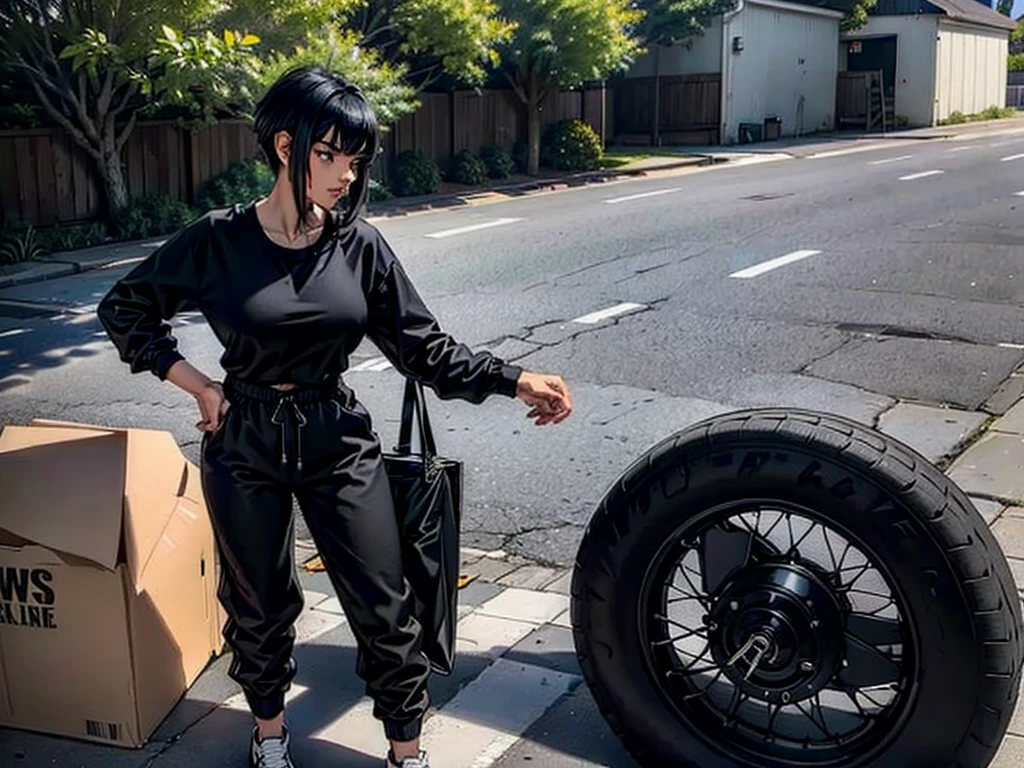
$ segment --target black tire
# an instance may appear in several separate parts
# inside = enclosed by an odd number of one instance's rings
[[[831,768],[982,768],[991,762],[1005,734],[1018,698],[1023,656],[1021,603],[1008,565],[994,537],[965,494],[926,459],[898,441],[844,418],[802,410],[760,409],[727,414],[706,420],[659,443],[629,468],[603,498],[581,541],[573,574],[571,613],[575,644],[583,675],[606,721],[641,766],[703,768],[780,768],[795,765],[821,765],[761,756],[740,757],[683,720],[650,665],[644,644],[641,594],[660,551],[687,520],[724,501],[758,498],[816,509],[867,544],[898,583],[918,645],[917,672],[905,714],[874,753],[828,763]]]

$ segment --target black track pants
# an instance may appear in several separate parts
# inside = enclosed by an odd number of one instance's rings
[[[412,595],[403,577],[398,530],[378,439],[372,432],[369,414],[344,384],[330,390],[305,390],[286,394],[229,380],[224,389],[231,406],[219,431],[204,436],[202,458],[203,486],[221,557],[219,598],[229,616],[224,637],[234,654],[230,675],[243,689],[254,716],[270,720],[283,710],[285,693],[295,675],[293,625],[304,603],[295,572],[292,498],[294,494],[360,647],[358,669],[389,739],[410,740],[419,735],[422,717],[428,707],[427,680],[430,666],[421,652],[421,627],[411,615]]]

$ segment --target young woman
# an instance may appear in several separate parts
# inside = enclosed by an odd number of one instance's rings
[[[148,371],[194,395],[201,413],[203,490],[216,534],[221,563],[220,599],[228,615],[224,638],[234,653],[230,676],[242,686],[255,719],[249,756],[252,768],[293,768],[284,718],[284,695],[295,675],[293,624],[303,604],[293,561],[292,497],[296,498],[361,648],[359,670],[390,745],[386,759],[389,768],[427,768],[427,758],[418,741],[426,707],[429,665],[421,651],[421,627],[411,615],[411,592],[403,576],[398,530],[380,445],[367,411],[340,377],[364,336],[369,337],[403,374],[429,385],[439,396],[479,403],[496,394],[523,399],[537,425],[562,422],[573,411],[570,393],[561,377],[528,372],[484,351],[474,352],[441,330],[380,232],[360,217],[379,140],[377,119],[358,88],[319,68],[299,68],[276,81],[258,105],[254,130],[277,180],[267,199],[208,213],[181,230],[112,288],[98,306],[99,318],[132,373]],[[199,309],[222,344],[223,386],[185,361],[166,321],[187,308]],[[344,214],[335,210],[346,199]]]

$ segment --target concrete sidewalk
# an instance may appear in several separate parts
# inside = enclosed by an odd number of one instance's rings
[[[544,566],[503,552],[464,549],[461,570],[470,583],[460,591],[458,666],[452,678],[434,677],[431,687],[434,706],[425,726],[424,741],[437,768],[591,768],[596,765],[629,768],[635,765],[598,713],[577,666],[568,615],[571,570]],[[355,641],[325,573],[300,567],[299,574],[307,602],[297,625],[299,674],[290,696],[288,715],[295,737],[294,757],[302,768],[337,766],[380,768],[385,743],[355,670]],[[244,767],[250,722],[241,694],[226,674],[230,653],[215,660],[141,751],[133,751],[0,728],[0,765],[55,768]],[[952,411],[941,421],[910,404],[890,411],[879,428],[904,440],[933,460],[940,460],[951,444],[971,446],[950,463],[948,474],[969,493],[1008,557],[1022,595],[1024,589],[1024,403],[1022,398],[1001,417],[989,421]],[[1024,764],[1024,707],[1020,705],[992,768],[1018,768]],[[297,561],[306,564],[317,554],[310,541],[297,542]]]

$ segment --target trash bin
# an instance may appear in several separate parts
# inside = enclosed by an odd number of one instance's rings
[[[759,123],[739,122],[738,139],[740,144],[754,143],[762,141],[762,127]]]
[[[782,122],[780,117],[776,116],[770,116],[765,118],[764,123],[764,139],[767,141],[778,140],[781,136],[781,128]]]
[[[124,747],[140,748],[222,647],[222,614],[216,596],[218,567],[212,529],[204,503],[197,468],[185,459],[170,433],[143,429],[116,429],[38,420],[27,426],[5,426],[0,434],[0,672],[0,725]]]

